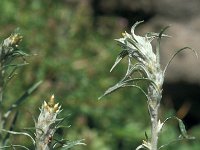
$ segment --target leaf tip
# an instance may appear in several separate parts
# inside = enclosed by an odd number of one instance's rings
[[[104,94],[100,96],[99,95],[98,100],[101,100],[104,96]]]

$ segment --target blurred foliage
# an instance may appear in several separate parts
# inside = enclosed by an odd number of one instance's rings
[[[84,138],[87,146],[80,146],[75,148],[82,150],[123,150],[134,149],[145,137],[144,133],[146,130],[149,135],[149,121],[146,102],[145,98],[140,91],[133,89],[123,89],[99,101],[97,99],[104,91],[108,87],[120,79],[123,75],[121,74],[125,68],[125,64],[121,64],[113,73],[108,72],[119,52],[119,48],[116,44],[113,39],[118,38],[125,26],[118,25],[123,23],[123,19],[114,16],[94,18],[93,10],[88,0],[78,0],[74,1],[70,0],[18,0],[14,1],[8,0],[1,0],[0,3],[0,38],[7,37],[15,28],[19,27],[24,37],[23,42],[23,49],[32,55],[28,59],[29,65],[18,71],[18,75],[14,78],[7,89],[5,97],[7,101],[8,105],[26,89],[33,83],[40,80],[44,81],[37,92],[21,107],[16,129],[21,130],[26,127],[34,127],[34,122],[31,117],[32,114],[39,115],[39,107],[45,98],[47,98],[54,93],[63,109],[63,116],[71,114],[65,123],[67,125],[72,125],[69,129],[59,130],[58,134],[58,138],[62,137],[71,140]],[[184,150],[189,149],[197,150],[200,146],[199,138],[200,128],[196,127],[190,131],[196,135],[198,140],[192,141],[182,141],[165,148],[168,149]],[[169,127],[164,132],[160,142],[165,143],[178,136],[177,125],[168,123]],[[13,142],[23,144],[29,147],[30,141],[22,137],[12,136]],[[162,114],[163,118],[175,114],[173,110],[163,109]]]

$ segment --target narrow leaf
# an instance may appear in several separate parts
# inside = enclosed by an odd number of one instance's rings
[[[195,137],[192,137],[188,135],[184,124],[182,120],[178,118],[177,119],[179,124],[179,128],[182,136],[184,137],[182,138],[191,139],[195,139]]]
[[[2,131],[15,135],[23,135],[27,136],[31,139],[33,144],[35,145],[35,141],[32,137],[32,136],[25,132],[21,132],[9,131],[4,129],[0,129]]]
[[[112,93],[113,92],[122,87],[123,87],[124,83],[118,82],[120,83],[118,83],[115,85],[111,87],[107,90],[105,91],[103,95],[98,98],[99,99],[100,99],[105,96]]]
[[[185,47],[180,49],[175,53],[174,53],[166,65],[163,72],[163,75],[165,75],[165,73],[168,67],[177,54],[178,54],[182,51],[187,49],[192,50],[195,54],[195,55],[198,59],[198,55],[196,51],[189,47]]]
[[[144,36],[153,40],[154,38],[158,38],[160,33],[150,32],[149,32]],[[165,37],[170,38],[171,36],[164,34],[162,34],[161,37]]]
[[[3,66],[3,69],[10,67],[18,67],[16,68],[24,66],[30,64],[28,63],[23,63],[21,64],[10,64]]]
[[[166,30],[170,27],[168,26],[164,28],[163,28],[159,34],[158,37],[156,47],[156,56],[158,64],[160,64],[160,44],[162,36],[165,31]]]
[[[135,149],[137,150],[144,149],[148,149],[142,145],[140,145]]]
[[[87,145],[81,141],[83,141],[83,138],[82,140],[78,140],[70,142],[69,142],[66,144],[62,146],[62,150],[66,150],[72,148],[73,146],[80,145]]]
[[[173,117],[169,117],[166,119],[165,120],[163,123],[164,126],[168,120],[173,119],[177,120],[178,122],[179,127],[181,134],[182,138],[188,139],[192,139],[191,140],[196,138],[188,135],[184,124],[182,120],[175,116],[171,116]]]
[[[183,137],[187,138],[188,137],[187,132],[185,128],[185,126],[182,120],[178,118],[177,119],[179,124],[179,128]]]
[[[9,129],[9,131],[12,131],[13,130],[16,123],[19,112],[17,111],[14,115],[14,117],[11,123],[11,125]],[[8,138],[9,138],[10,134],[7,133],[3,140],[4,145],[5,145]]]
[[[22,145],[9,145],[11,146],[6,146],[0,147],[0,149],[5,149],[10,148],[13,147],[11,148],[15,147],[18,147],[28,150],[30,149]]]
[[[132,82],[139,81],[145,81],[149,83],[151,84],[149,85],[151,85],[155,88],[157,92],[159,92],[158,88],[155,82],[152,80],[148,78],[132,78],[134,79],[129,79],[124,81],[124,83]]]
[[[111,67],[110,72],[114,69],[119,62],[126,56],[128,55],[128,51],[124,50],[118,55],[118,58],[117,56],[116,60],[113,66]]]
[[[34,92],[42,82],[43,81],[40,81],[38,82],[32,86],[18,99],[17,99],[15,103],[11,105],[11,106],[8,110],[4,115],[4,118],[7,118],[14,108],[20,107],[19,106],[20,104],[25,101],[27,97],[31,94],[33,93],[31,92]]]
[[[140,87],[136,85],[130,84],[132,85],[126,85],[125,83],[125,87],[133,87],[139,89],[145,96],[148,101],[149,99],[149,98],[145,91]]]
[[[132,26],[131,31],[131,32],[134,36],[134,32],[136,27],[137,26],[143,22],[145,21],[138,21]]]
[[[145,130],[145,135],[146,141],[149,141],[149,139],[146,131]]]

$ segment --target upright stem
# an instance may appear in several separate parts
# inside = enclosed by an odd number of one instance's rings
[[[43,141],[37,140],[36,143],[35,150],[49,150],[49,148],[48,143],[46,143]]]
[[[160,80],[162,82],[156,82],[157,84],[158,89],[157,90],[152,86],[150,85],[148,89],[148,97],[149,95],[148,108],[149,112],[151,121],[151,135],[150,148],[148,149],[153,150],[157,150],[158,140],[158,135],[160,131],[159,132],[158,122],[159,118],[158,117],[158,113],[160,105],[160,101],[162,97],[162,86],[163,80]],[[162,72],[159,72],[159,76],[163,75],[162,74]],[[157,77],[156,79],[160,79],[156,76]],[[157,81],[159,80],[157,80],[155,80]]]
[[[2,128],[3,130],[3,116],[2,107],[3,95],[3,91],[4,81],[3,74],[2,65],[3,67],[2,62],[0,62],[0,130],[1,130]],[[1,147],[2,145],[1,141],[2,143],[2,134],[1,133],[3,132],[0,131],[0,145]]]
[[[4,70],[2,70],[3,66],[3,65],[0,61],[0,108],[3,100],[3,92],[4,80],[3,73],[4,75]]]
[[[151,128],[151,150],[157,150],[158,136],[158,129],[157,131],[158,127],[158,107],[159,109],[158,105],[153,111],[152,109],[151,116],[151,125],[152,123]]]

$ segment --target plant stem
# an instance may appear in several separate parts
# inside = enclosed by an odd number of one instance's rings
[[[37,140],[36,143],[36,145],[35,150],[49,150],[48,144],[47,144],[42,141]]]
[[[3,66],[1,62],[0,63],[0,107],[1,107],[3,99],[3,92],[4,80],[3,73],[4,75],[4,70],[2,70]]]
[[[157,132],[158,124],[158,107],[159,109],[158,105],[152,112],[151,110],[151,125],[152,123],[151,128],[151,150],[157,150],[158,136],[158,130]]]
[[[154,88],[150,85],[148,89],[148,95],[150,99],[149,98],[148,104],[148,108],[150,116],[151,122],[151,138],[150,145],[151,145],[149,149],[152,150],[157,150],[158,140],[158,135],[160,131],[159,132],[158,122],[159,118],[158,120],[158,114],[160,105],[160,101],[162,96],[162,92],[161,87],[163,86],[157,86],[159,87],[158,90],[159,92],[156,91],[155,88]],[[158,84],[158,85],[162,85],[163,82],[160,83],[162,84]]]
[[[4,81],[3,74],[2,65],[3,67],[2,62],[0,62],[0,130],[2,129],[3,129],[3,119],[2,121],[3,117],[2,107],[3,95],[3,91]],[[2,142],[1,144],[2,140],[2,132],[0,131],[0,142],[0,146],[2,146]]]

